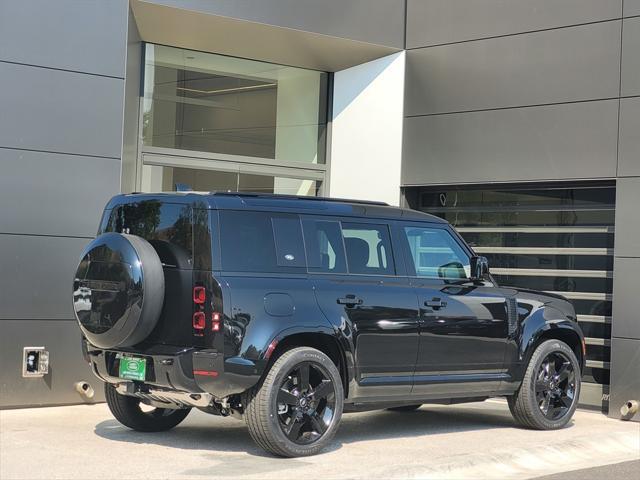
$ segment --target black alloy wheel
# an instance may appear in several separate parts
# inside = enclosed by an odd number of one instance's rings
[[[546,356],[539,368],[536,376],[535,389],[536,399],[541,412],[548,419],[554,421],[559,419],[565,416],[575,401],[576,386],[575,373],[572,363],[562,352],[553,352]]]
[[[317,363],[304,362],[298,365],[287,374],[280,387],[277,397],[277,412],[281,429],[288,439],[297,444],[304,445],[312,443],[321,437],[327,430],[335,415],[336,394],[333,382],[325,368]]]
[[[344,404],[344,393],[342,380],[336,364],[325,353],[310,347],[297,347],[284,352],[276,359],[264,378],[260,383],[246,392],[242,398],[245,420],[252,438],[261,448],[275,455],[287,457],[297,457],[313,455],[323,450],[332,440],[339,426]]]
[[[544,341],[537,346],[530,359],[518,390],[512,395],[507,397],[509,408],[516,422],[524,427],[542,430],[552,430],[561,428],[567,425],[571,419],[577,407],[581,386],[581,366],[575,353],[570,346],[561,340],[553,339]]]

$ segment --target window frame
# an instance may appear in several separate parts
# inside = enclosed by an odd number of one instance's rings
[[[309,275],[326,275],[343,277],[346,276],[367,277],[384,278],[393,278],[406,277],[406,269],[404,256],[402,252],[398,250],[402,242],[397,233],[396,221],[382,218],[372,217],[348,217],[330,216],[307,214],[301,214],[300,216],[303,226],[303,239],[305,234],[304,227],[304,221],[328,221],[337,222],[340,229],[340,236],[345,257],[346,272],[326,272],[309,270],[308,262],[307,265],[307,271]],[[394,274],[359,274],[350,272],[346,252],[346,247],[344,243],[343,228],[342,223],[381,226],[386,227],[389,235],[390,251],[389,259],[392,263]],[[307,262],[309,257],[309,252],[307,252]],[[306,238],[305,240],[305,249],[306,247]]]
[[[393,253],[393,245],[390,225],[388,223],[379,221],[375,223],[371,221],[356,222],[350,221],[340,221],[340,231],[345,252],[347,271],[349,275],[371,276],[382,277],[397,276],[397,271],[395,265],[395,261]],[[350,271],[349,258],[345,241],[344,230],[351,230],[354,228],[345,228],[345,224],[352,226],[357,225],[361,225],[369,227],[379,227],[381,230],[386,228],[389,245],[389,250],[386,261],[391,263],[384,269],[389,272],[381,273],[354,273]],[[377,230],[377,228],[371,228],[368,230]],[[375,221],[377,219],[371,219]]]
[[[305,265],[301,266],[283,266],[278,264],[277,259],[278,246],[277,247],[273,221],[274,218],[292,218],[297,219],[302,230],[301,216],[297,213],[272,210],[250,209],[219,209],[216,217],[216,221],[219,228],[217,230],[217,249],[219,252],[219,258],[214,257],[214,262],[219,259],[218,267],[220,272],[225,275],[244,276],[277,277],[297,277],[307,275],[307,269],[306,250],[303,245],[305,261]],[[248,269],[239,270],[231,268],[226,268],[223,264],[224,250],[224,243],[223,239],[224,235],[225,221],[224,216],[235,214],[255,214],[262,215],[266,217],[274,248],[274,270]]]
[[[415,262],[412,255],[407,236],[405,232],[405,227],[414,228],[421,228],[435,230],[439,230],[449,234],[452,239],[461,249],[467,257],[470,264],[471,257],[476,256],[470,247],[466,244],[455,230],[447,224],[443,224],[426,222],[398,222],[396,226],[397,232],[400,238],[402,252],[406,266],[406,276],[409,278],[440,283],[442,284],[454,282],[463,282],[470,281],[472,278],[444,278],[436,277],[418,276],[415,267]]]

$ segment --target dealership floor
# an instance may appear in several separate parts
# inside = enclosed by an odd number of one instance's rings
[[[282,459],[269,456],[253,444],[242,421],[210,416],[194,410],[178,428],[161,434],[145,434],[128,430],[115,421],[104,404],[0,411],[0,478],[4,480],[47,478],[73,479],[250,478],[262,479],[318,478],[528,478],[640,459],[640,424],[607,419],[603,414],[579,411],[568,428],[551,433],[515,428],[505,402],[489,401],[483,403],[452,406],[424,406],[418,411],[407,413],[383,411],[345,415],[340,429],[329,450],[322,455],[298,459]]]

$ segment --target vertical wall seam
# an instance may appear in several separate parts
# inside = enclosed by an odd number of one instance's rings
[[[619,65],[619,80],[618,103],[618,115],[617,128],[616,151],[616,178],[619,174],[620,148],[620,138],[621,116],[621,102],[622,92],[621,88],[622,84],[622,73],[623,51],[623,44],[624,18],[621,19],[620,36]],[[622,14],[624,14],[624,0],[622,0]]]

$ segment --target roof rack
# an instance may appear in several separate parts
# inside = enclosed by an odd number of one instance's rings
[[[235,196],[241,197],[264,198],[280,199],[301,200],[321,201],[341,203],[348,203],[368,205],[389,206],[389,204],[385,202],[349,199],[312,196],[301,196],[281,194],[272,194],[243,192],[221,192],[215,191],[210,193],[214,195]]]

